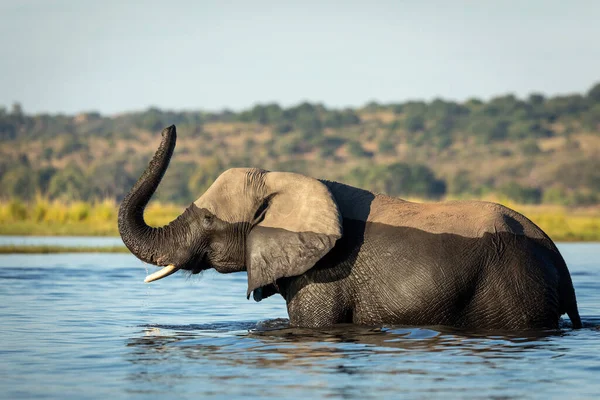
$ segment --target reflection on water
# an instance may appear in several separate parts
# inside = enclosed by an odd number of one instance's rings
[[[496,358],[523,358],[525,351],[540,350],[555,352],[559,356],[565,349],[558,345],[556,340],[566,333],[558,330],[522,332],[467,333],[447,328],[369,327],[350,324],[318,329],[290,328],[286,319],[266,320],[258,325],[251,323],[228,325],[145,326],[139,335],[129,339],[127,346],[133,348],[131,362],[146,362],[152,359],[151,355],[169,353],[175,357],[216,361],[238,365],[245,364],[249,366],[278,366],[285,368],[306,367],[323,360],[338,361],[361,354],[367,356],[399,352],[441,352],[481,358],[490,361]],[[236,331],[235,346],[230,349],[230,340],[215,340],[215,332],[228,332],[226,338]],[[245,351],[239,352],[241,342]],[[387,371],[394,374],[400,371]],[[141,356],[140,361],[134,356]]]
[[[600,244],[565,244],[559,246],[570,266],[585,329],[574,331],[566,319],[559,330],[530,332],[468,332],[440,327],[417,327],[395,326],[373,327],[342,325],[324,329],[301,329],[289,327],[284,301],[276,295],[259,303],[246,300],[246,274],[219,275],[211,272],[191,278],[177,275],[150,285],[142,283],[146,273],[144,264],[127,254],[0,255],[0,390],[3,398],[58,398],[62,399],[111,398],[290,398],[299,399],[326,398],[353,399],[415,397],[492,398],[595,398],[600,389],[600,262]]]
[[[261,386],[254,389],[262,396],[282,397],[281,393],[294,393],[299,399],[305,394],[317,392],[322,395],[349,398],[379,397],[387,393],[436,392],[445,393],[449,390],[459,390],[462,396],[479,396],[484,389],[489,396],[514,397],[520,390],[513,390],[512,385],[553,383],[555,378],[536,374],[536,367],[547,368],[556,360],[569,355],[569,346],[563,343],[563,339],[576,333],[570,329],[513,333],[507,332],[470,333],[439,327],[422,328],[396,327],[377,328],[352,325],[343,325],[321,329],[306,329],[290,328],[286,319],[275,319],[258,324],[244,323],[172,326],[147,325],[127,341],[128,361],[146,369],[129,377],[136,384],[149,384],[156,379],[154,368],[168,363],[185,365],[198,373],[180,372],[176,378],[180,384],[188,379],[195,379],[197,384],[219,380],[243,382],[245,386]],[[271,382],[267,388],[262,381],[263,375],[278,376],[277,382]],[[494,386],[494,378],[502,382],[505,375],[512,377],[501,385]],[[485,375],[483,387],[470,379],[481,380]],[[542,365],[528,364],[536,360],[541,361]],[[310,384],[315,378],[319,383],[316,387]],[[222,375],[213,371],[227,371],[227,375]],[[421,383],[427,381],[426,389]]]

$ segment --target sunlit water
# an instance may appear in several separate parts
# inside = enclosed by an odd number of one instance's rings
[[[119,246],[124,246],[124,244],[120,237],[90,237],[68,236],[53,237],[41,236],[0,236],[0,246],[13,245],[40,245],[73,247],[96,247]]]
[[[560,331],[484,335],[437,328],[341,326],[330,330],[288,329],[284,301],[276,295],[259,303],[246,300],[246,274],[220,275],[209,273],[190,280],[179,274],[149,285],[142,283],[146,273],[144,265],[129,254],[0,255],[0,398],[11,398],[224,398],[354,398],[441,397],[464,398],[598,398],[600,389],[600,244],[564,244],[560,246],[572,273],[585,329],[571,331],[566,321]]]

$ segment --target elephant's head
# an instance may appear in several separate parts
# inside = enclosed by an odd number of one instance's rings
[[[342,234],[341,216],[333,196],[325,185],[318,180],[294,173],[270,172],[258,169],[244,168],[230,169],[221,174],[208,190],[178,217],[166,226],[158,228],[148,227],[143,217],[145,207],[161,181],[175,147],[176,137],[175,125],[163,130],[161,143],[149,165],[123,201],[119,211],[119,231],[124,242],[131,252],[141,260],[164,268],[146,278],[146,282],[163,278],[181,269],[196,273],[211,268],[223,273],[248,270],[248,296],[254,290],[273,283],[280,278],[303,274],[331,249]]]

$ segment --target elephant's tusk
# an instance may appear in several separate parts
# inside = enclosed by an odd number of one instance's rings
[[[158,280],[168,276],[178,271],[180,269],[179,268],[173,265],[169,265],[154,273],[147,276],[144,281],[146,283],[150,283],[150,282]]]

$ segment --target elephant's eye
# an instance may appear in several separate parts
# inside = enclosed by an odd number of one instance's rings
[[[255,213],[253,220],[253,225],[259,224],[264,218],[268,207],[273,196],[272,194],[265,199],[263,201],[258,208]]]
[[[209,214],[205,214],[202,219],[202,223],[205,228],[207,228],[211,226],[213,222],[213,215]]]

